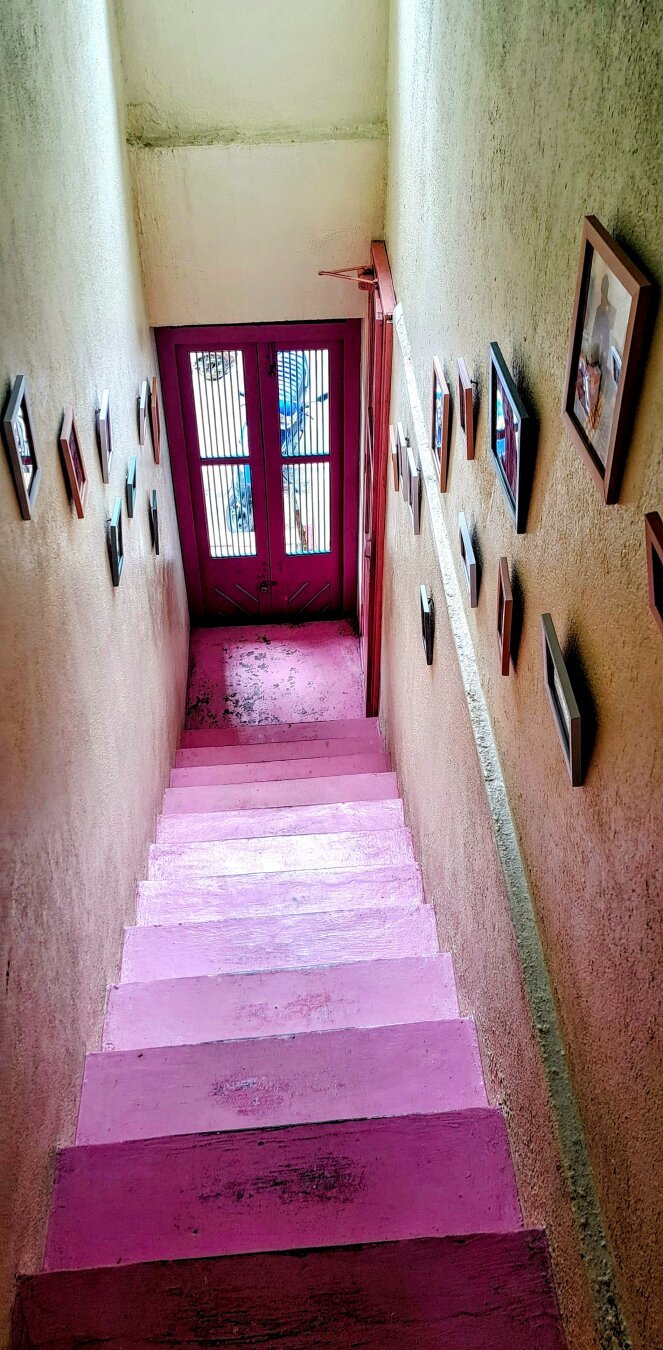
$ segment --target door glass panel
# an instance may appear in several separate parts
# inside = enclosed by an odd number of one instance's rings
[[[277,360],[281,453],[283,458],[329,455],[329,354],[326,349],[278,351]]]
[[[249,456],[249,445],[246,412],[243,355],[241,351],[224,350],[191,352],[190,359],[200,459],[244,458]]]
[[[331,552],[330,469],[329,460],[320,462],[300,460],[282,467],[283,487],[285,550],[287,555],[319,554]]]
[[[210,558],[246,557],[255,556],[257,552],[254,526],[251,469],[249,464],[204,464],[201,468]]]

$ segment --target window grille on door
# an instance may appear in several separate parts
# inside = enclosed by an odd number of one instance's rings
[[[198,441],[210,558],[224,558],[257,556],[253,511],[253,491],[246,407],[243,355],[241,350],[195,351],[190,354],[191,372]]]
[[[282,472],[284,542],[286,555],[320,554],[331,552],[330,426],[329,352],[324,349],[307,350],[282,350],[277,353],[277,366]]]

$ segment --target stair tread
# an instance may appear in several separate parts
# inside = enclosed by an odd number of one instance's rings
[[[395,827],[389,830],[345,831],[331,833],[262,837],[255,839],[237,839],[184,844],[155,844],[150,846],[148,858],[148,879],[176,880],[182,877],[268,873],[299,870],[323,870],[341,867],[361,869],[375,865],[415,862],[410,832],[406,827]]]
[[[329,757],[343,757],[370,752],[384,753],[384,747],[378,735],[369,743],[354,736],[318,738],[314,740],[295,739],[242,745],[183,747],[176,754],[175,768],[188,768],[232,764],[254,764],[279,760],[292,760]]]
[[[403,805],[396,797],[382,801],[340,803],[272,808],[251,808],[242,810],[161,815],[157,825],[156,843],[195,842],[226,839],[311,833],[327,833],[381,829],[404,825]]]
[[[488,1107],[455,1112],[217,1134],[193,1135],[70,1147],[57,1155],[44,1269],[73,1268],[160,1259],[404,1239],[415,1237],[511,1230],[522,1226],[505,1124],[500,1110]]]
[[[210,786],[166,788],[163,803],[164,814],[192,811],[199,812],[229,809],[249,809],[262,806],[276,807],[372,800],[398,799],[397,777],[393,772],[367,773],[362,772],[304,779],[286,779],[238,784],[219,784]]]
[[[383,751],[362,749],[358,752],[318,758],[278,759],[246,764],[215,764],[196,767],[171,769],[170,787],[233,784],[273,780],[298,779],[386,772],[390,771],[390,759]]]
[[[233,727],[213,727],[197,729],[184,729],[179,746],[183,749],[204,746],[224,746],[275,743],[299,739],[313,741],[321,739],[353,737],[368,740],[381,739],[376,718],[362,718],[307,722],[279,722],[251,725],[240,725]]]

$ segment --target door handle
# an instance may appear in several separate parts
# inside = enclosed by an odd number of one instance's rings
[[[263,594],[267,593],[270,588],[277,584],[274,580],[263,580],[259,586],[259,592]]]

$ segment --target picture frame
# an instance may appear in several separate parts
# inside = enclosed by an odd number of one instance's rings
[[[108,544],[112,579],[114,588],[119,586],[124,564],[124,549],[122,511],[122,498],[118,496],[115,500],[113,511],[108,523]]]
[[[132,456],[129,461],[126,480],[126,492],[127,514],[130,519],[133,519],[134,515],[137,490],[137,456]]]
[[[421,478],[418,461],[412,447],[408,445],[407,452],[408,503],[410,510],[414,534],[419,536],[421,520]]]
[[[390,424],[389,431],[390,455],[392,474],[392,479],[394,491],[398,493],[400,486],[400,466],[398,440],[394,426]]]
[[[396,432],[398,448],[400,482],[402,488],[404,501],[408,503],[408,463],[407,459],[408,441],[402,422],[398,422]]]
[[[440,493],[446,492],[448,475],[450,428],[450,393],[440,361],[434,357],[433,365],[431,436],[431,449],[437,472]]]
[[[157,490],[153,489],[150,494],[148,504],[151,533],[155,555],[159,555],[160,549],[159,521],[158,510],[158,497]]]
[[[494,342],[489,345],[489,378],[488,401],[489,408],[488,453],[517,533],[525,533],[532,476],[532,425],[530,416],[519,394],[512,376],[498,344]]]
[[[542,615],[542,645],[544,680],[546,691],[572,786],[580,786],[583,780],[582,759],[582,723],[581,714],[557,637],[551,615],[547,613]]]
[[[420,588],[420,602],[422,642],[426,657],[426,665],[431,666],[433,661],[434,647],[435,611],[433,598],[428,592],[426,586],[422,584]]]
[[[70,497],[74,505],[77,517],[83,519],[85,512],[85,506],[88,489],[88,478],[73,406],[69,406],[64,411],[59,443]]]
[[[147,379],[144,379],[141,384],[139,393],[137,397],[138,435],[139,446],[143,447],[146,440],[148,412],[149,386]]]
[[[649,605],[660,632],[663,634],[663,520],[658,512],[650,512],[645,515],[645,535],[647,562],[648,593]]]
[[[501,672],[502,676],[509,676],[510,670],[511,640],[513,613],[513,597],[507,557],[501,557],[498,566],[497,613],[496,630]]]
[[[585,463],[606,505],[618,500],[647,348],[655,291],[648,277],[639,269],[594,215],[584,218],[567,359],[561,415],[564,426]]]
[[[41,479],[41,472],[33,428],[25,375],[20,375],[13,381],[3,419],[3,433],[21,516],[25,520],[32,520]]]
[[[463,571],[470,599],[470,608],[476,608],[478,604],[478,566],[469,528],[465,514],[462,510],[459,514],[459,546]]]
[[[473,386],[463,357],[457,357],[457,364],[458,400],[459,422],[462,435],[465,442],[467,460],[472,461],[475,457],[474,406]]]
[[[157,377],[153,376],[150,389],[149,408],[153,450],[155,464],[160,465],[161,433],[161,417],[159,395],[159,387]]]
[[[113,454],[110,400],[110,393],[108,389],[103,389],[100,405],[96,413],[96,421],[97,435],[103,482],[108,485],[110,479],[110,472]]]

